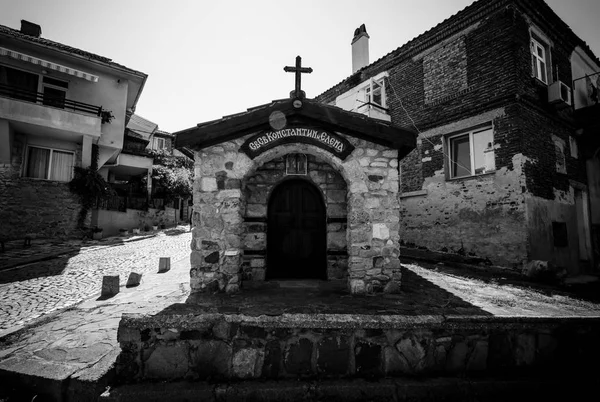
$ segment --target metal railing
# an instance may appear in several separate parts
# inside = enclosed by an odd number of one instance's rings
[[[600,72],[596,72],[576,79],[572,81],[573,105],[574,109],[579,109],[583,107],[596,105],[600,103]],[[582,99],[577,98],[576,94],[584,94]]]
[[[72,100],[61,97],[52,96],[48,94],[26,90],[18,87],[0,84],[0,96],[36,103],[40,103],[47,106],[68,110],[76,111],[94,115],[97,116],[101,116],[102,112],[102,107]]]

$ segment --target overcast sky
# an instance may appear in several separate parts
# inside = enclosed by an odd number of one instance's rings
[[[355,28],[364,23],[370,36],[370,62],[376,60],[471,4],[471,0],[309,0],[294,1],[274,0],[194,0],[0,0],[0,24],[19,29],[21,18],[41,25],[43,37],[110,58],[116,62],[149,75],[136,111],[140,115],[158,124],[161,129],[173,132],[278,99],[286,98],[294,86],[294,75],[283,71],[284,65],[293,65],[297,55],[302,56],[303,65],[313,67],[313,73],[302,77],[302,85],[308,97],[314,97],[351,74],[351,41]],[[600,0],[546,0],[556,13],[590,46],[596,55],[600,56]]]

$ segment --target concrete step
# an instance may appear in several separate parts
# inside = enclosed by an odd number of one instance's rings
[[[308,381],[298,380],[276,381],[248,381],[233,383],[185,382],[149,383],[125,385],[110,389],[100,396],[98,402],[157,402],[168,401],[172,402],[197,400],[209,402],[248,401],[262,402],[299,401],[338,401],[342,402],[369,401],[505,401],[509,398],[516,400],[542,400],[546,401],[565,400],[585,400],[587,395],[591,395],[593,381],[576,380],[571,382],[546,379],[521,378],[517,379],[477,379],[437,378],[433,379],[402,378],[371,381],[360,379],[349,379],[326,381]]]

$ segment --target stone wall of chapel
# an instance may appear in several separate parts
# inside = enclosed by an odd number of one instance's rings
[[[246,201],[245,222],[245,231],[242,243],[244,250],[242,269],[242,280],[264,280],[266,272],[267,228],[266,221],[268,214],[268,203],[270,194],[276,186],[287,178],[298,178],[305,179],[318,187],[321,191],[326,208],[327,220],[327,279],[345,279],[347,275],[347,266],[348,262],[346,238],[347,218],[347,186],[343,178],[332,166],[322,159],[312,155],[307,155],[307,175],[286,175],[285,163],[286,155],[276,158],[260,166],[245,182],[244,196]]]
[[[346,237],[348,257],[348,285],[351,292],[357,294],[381,292],[394,293],[400,290],[401,273],[399,255],[398,152],[360,139],[348,138],[356,149],[343,161],[320,148],[310,144],[286,144],[275,147],[252,159],[238,151],[245,138],[241,138],[204,149],[196,153],[195,164],[193,235],[191,256],[190,285],[193,292],[214,291],[235,292],[239,289],[243,276],[242,265],[245,253],[246,217],[253,213],[246,206],[247,200],[241,185],[266,163],[289,153],[303,153],[313,155],[327,161],[330,166],[342,176],[347,184],[347,220]],[[341,224],[335,231],[342,231]]]

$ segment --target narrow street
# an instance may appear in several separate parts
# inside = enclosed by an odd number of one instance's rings
[[[157,271],[159,257],[171,257],[171,263],[189,258],[191,235],[184,227],[179,227],[158,234],[154,237],[137,241],[107,245],[99,245],[81,248],[76,255],[67,255],[45,261],[24,265],[0,272],[0,332],[10,328],[28,323],[46,314],[72,306],[92,296],[100,296],[103,275],[119,274],[121,285],[125,284],[128,276],[131,271],[145,274]]]

